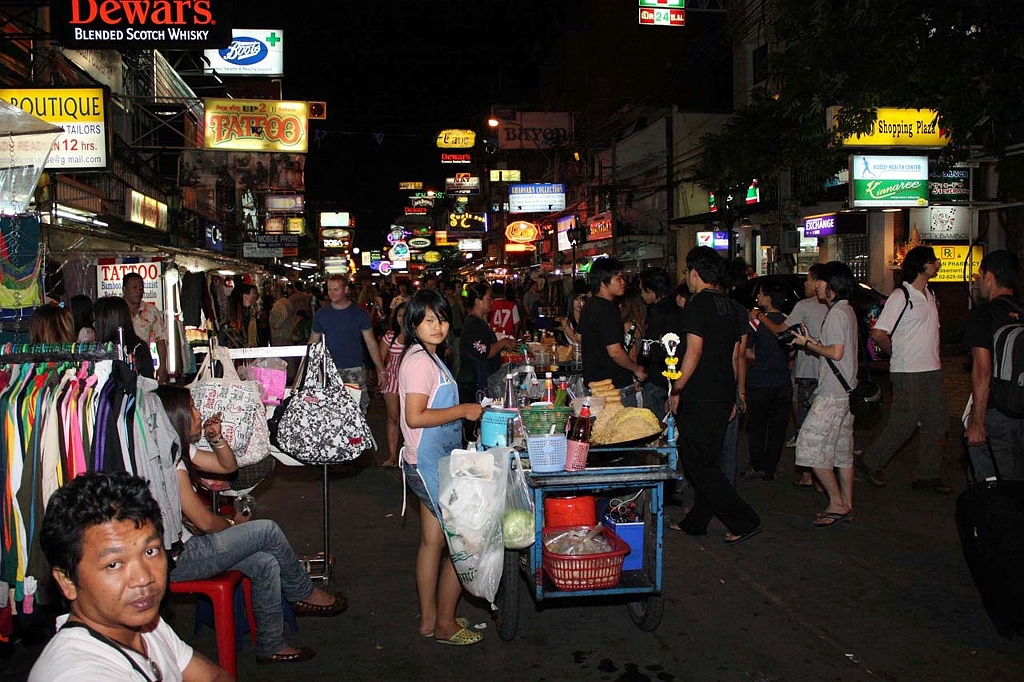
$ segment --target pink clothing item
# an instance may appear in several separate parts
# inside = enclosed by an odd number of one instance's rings
[[[384,360],[386,367],[386,383],[381,393],[390,393],[395,394],[399,393],[398,374],[399,365],[404,346],[396,341],[397,336],[393,331],[388,331],[383,335],[382,339],[387,345],[388,349],[388,353]]]
[[[400,426],[405,445],[402,451],[402,459],[411,464],[417,464],[416,448],[421,440],[423,428],[410,428],[405,421],[407,393],[416,393],[428,396],[427,408],[432,407],[439,384],[439,376],[437,366],[426,350],[418,346],[412,346],[402,359],[398,375],[400,406]]]

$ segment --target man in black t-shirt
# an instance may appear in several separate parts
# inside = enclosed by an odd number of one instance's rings
[[[679,323],[682,310],[676,302],[667,272],[660,267],[649,267],[640,275],[641,296],[648,305],[647,329],[644,338],[657,341],[665,334],[671,332],[679,333]],[[665,359],[668,355],[660,344],[652,344],[646,365],[648,376],[643,386],[644,398],[644,406],[653,411],[660,421],[665,421],[668,392],[668,383],[662,372],[666,370]],[[681,356],[683,350],[681,346],[677,352]]]
[[[1015,295],[1019,274],[1019,263],[1017,257],[1004,249],[987,254],[980,263],[979,293],[986,302],[973,308],[968,318],[965,335],[965,343],[972,353],[972,405],[966,428],[972,466],[977,480],[984,480],[995,475],[992,460],[994,455],[1002,480],[1024,480],[1024,419],[1004,414],[994,407],[990,396],[993,338],[996,331],[1005,324],[1024,321],[1024,307]],[[992,457],[985,445],[986,438],[991,446]]]
[[[629,405],[629,398],[633,391],[633,376],[642,382],[646,377],[646,368],[630,359],[623,344],[623,326],[615,299],[624,294],[625,284],[621,264],[614,257],[594,260],[589,276],[589,284],[592,295],[583,308],[579,325],[584,379],[587,383],[611,378],[615,386],[623,392],[623,404]]]
[[[721,453],[727,427],[736,407],[736,377],[741,349],[740,339],[748,322],[717,287],[725,269],[725,261],[710,247],[696,247],[687,254],[687,282],[693,294],[683,309],[680,329],[686,336],[686,350],[681,363],[681,377],[675,381],[670,400],[676,407],[680,460],[687,478],[695,489],[694,505],[684,519],[669,528],[693,535],[705,535],[712,516],[717,516],[728,529],[724,544],[737,544],[760,532],[760,519],[754,510],[740,497],[720,468]]]

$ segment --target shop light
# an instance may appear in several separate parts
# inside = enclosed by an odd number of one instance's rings
[[[893,213],[901,211],[903,209],[897,208],[886,208],[882,209],[882,212],[887,213]]]
[[[301,265],[299,266],[306,268],[313,268],[317,267],[317,263],[309,261],[304,261],[298,264]]]
[[[224,276],[233,276],[237,273],[235,271],[227,269],[222,269],[217,271],[217,274]]]
[[[108,223],[99,220],[92,215],[88,215],[75,211],[63,208],[59,208],[55,211],[55,215],[70,221],[98,227],[108,227]]]

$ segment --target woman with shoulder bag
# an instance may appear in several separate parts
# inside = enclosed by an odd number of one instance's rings
[[[450,323],[450,306],[442,294],[433,290],[421,290],[413,296],[407,307],[403,325],[406,343],[399,370],[400,423],[405,442],[401,452],[404,479],[420,500],[420,544],[416,561],[416,579],[420,609],[419,636],[434,638],[438,643],[461,646],[475,644],[482,640],[482,634],[467,629],[465,621],[456,619],[455,613],[462,589],[452,561],[444,555],[447,546],[438,508],[438,460],[463,445],[461,419],[479,420],[483,408],[476,402],[459,403],[457,384],[441,359],[447,343]]]
[[[808,413],[797,437],[795,463],[799,466],[810,467],[828,494],[829,505],[813,522],[816,527],[828,527],[852,520],[854,471],[853,444],[853,416],[850,411],[850,398],[835,372],[841,373],[848,386],[856,385],[858,364],[858,331],[856,315],[848,300],[858,286],[849,266],[833,260],[822,267],[815,285],[815,293],[828,307],[818,340],[795,331],[792,345],[819,357],[818,382]]]

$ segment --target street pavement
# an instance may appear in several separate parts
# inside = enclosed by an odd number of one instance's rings
[[[304,664],[257,667],[250,645],[239,653],[239,678],[245,680],[577,680],[640,681],[927,680],[1024,680],[1024,645],[998,637],[984,612],[961,553],[953,520],[955,497],[910,490],[910,472],[916,452],[914,439],[885,471],[889,486],[879,490],[859,481],[855,494],[856,520],[828,528],[814,528],[812,519],[825,506],[822,495],[792,485],[793,449],[784,450],[781,472],[774,482],[741,482],[741,493],[761,515],[765,532],[740,546],[722,546],[725,529],[714,520],[706,537],[694,538],[666,530],[664,561],[665,616],[658,630],[646,634],[635,627],[622,602],[546,602],[538,612],[530,595],[520,590],[520,634],[511,642],[500,641],[483,602],[464,600],[459,611],[486,635],[483,644],[459,649],[418,637],[414,561],[418,539],[418,516],[412,511],[403,520],[401,473],[378,466],[384,453],[365,454],[357,463],[334,467],[330,475],[331,550],[336,559],[331,588],[346,590],[352,603],[348,612],[331,620],[301,619],[292,642],[317,649],[318,657]],[[298,552],[313,554],[322,546],[322,469],[277,467],[272,477],[257,488],[258,516],[278,520]],[[193,638],[193,597],[175,596],[168,600],[168,617],[179,633],[209,657],[216,658],[212,629],[204,628]],[[944,362],[950,415],[959,418],[970,386],[962,357]],[[0,678],[23,680],[40,646],[21,643],[10,661],[0,661]],[[960,491],[965,481],[956,419],[952,419],[944,474]],[[868,443],[882,420],[874,417],[856,429],[858,447]],[[383,436],[383,404],[377,399],[371,404],[371,424]],[[669,506],[665,523],[679,519],[681,506]]]

